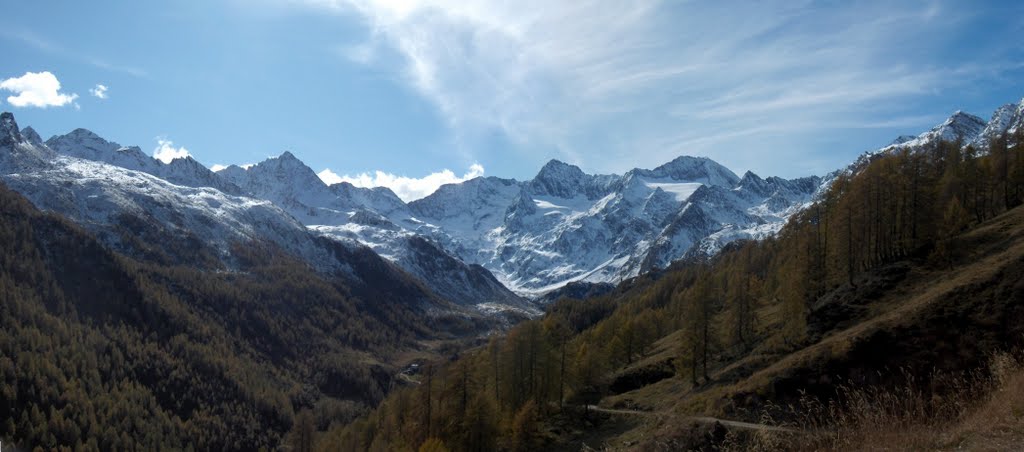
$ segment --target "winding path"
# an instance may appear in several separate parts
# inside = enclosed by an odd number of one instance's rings
[[[696,416],[686,418],[700,424],[712,424],[717,423],[730,428],[747,430],[781,432],[782,433],[801,433],[801,430],[777,426],[714,418],[715,417],[701,417]],[[632,410],[603,408],[595,405],[586,405],[587,410],[615,415],[642,416],[657,415],[659,412]]]

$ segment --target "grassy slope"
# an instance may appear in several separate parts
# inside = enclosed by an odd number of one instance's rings
[[[825,331],[812,344],[789,354],[778,354],[764,346],[737,360],[719,364],[710,383],[693,389],[685,379],[671,378],[603,400],[603,406],[632,406],[661,412],[656,421],[644,423],[607,443],[613,447],[643,445],[655,448],[677,434],[686,416],[704,414],[755,421],[768,401],[781,406],[796,402],[802,390],[824,399],[834,395],[836,384],[866,385],[895,383],[907,373],[924,378],[934,371],[957,371],[984,365],[989,353],[999,348],[1020,344],[1024,337],[1024,208],[1016,208],[957,238],[957,253],[951,268],[932,268],[921,262],[905,262],[909,269],[898,281],[866,300],[856,300],[864,309],[859,322]],[[656,364],[672,358],[674,335],[660,341],[651,356],[632,367]]]

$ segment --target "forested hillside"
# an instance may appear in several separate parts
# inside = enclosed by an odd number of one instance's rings
[[[686,430],[688,416],[708,414],[755,421],[767,413],[783,421],[798,422],[793,413],[779,408],[808,397],[827,404],[836,399],[840,383],[884,387],[916,380],[924,387],[935,372],[961,372],[985,366],[989,353],[1018,346],[1024,338],[1024,213],[1019,206],[1024,198],[1024,151],[1020,134],[992,142],[985,156],[957,142],[940,142],[925,149],[899,149],[873,156],[836,175],[823,196],[788,223],[778,237],[758,242],[736,243],[709,261],[680,262],[666,271],[630,280],[611,293],[585,301],[565,299],[554,304],[543,318],[527,322],[454,361],[427,365],[417,386],[391,394],[374,413],[321,438],[318,445],[325,450],[484,450],[577,449],[583,445],[673,450],[699,446],[706,438]],[[657,422],[615,420],[588,408],[595,404],[658,414]],[[930,390],[941,401],[944,389],[933,385]],[[934,413],[923,407],[921,417]]]
[[[401,301],[405,293],[423,290],[412,278],[402,279],[392,269],[363,265],[359,253],[339,246],[336,252],[356,269],[365,285],[348,285],[312,270],[271,245],[238,244],[240,255],[249,256],[241,272],[217,272],[144,263],[111,252],[77,227],[54,215],[40,213],[22,197],[0,186],[0,437],[5,447],[81,450],[270,450],[295,439],[287,432],[311,432],[354,417],[380,401],[388,389],[393,368],[389,361],[399,353],[418,348],[417,340],[445,338],[443,331],[463,332],[474,327],[471,320],[433,317]]]

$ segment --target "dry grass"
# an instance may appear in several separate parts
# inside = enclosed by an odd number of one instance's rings
[[[996,389],[989,394],[986,401],[969,415],[958,425],[948,431],[951,441],[955,443],[957,449],[976,450],[1010,450],[1024,448],[1024,373],[1020,359],[1013,359],[1005,355],[999,355],[992,366],[992,377],[997,382]]]
[[[904,386],[886,389],[839,386],[838,397],[826,404],[806,397],[796,406],[784,408],[770,407],[764,413],[785,412],[797,419],[796,424],[805,434],[780,434],[766,431],[743,437],[731,434],[723,446],[722,450],[788,450],[807,451],[830,450],[912,451],[923,450],[1020,450],[1024,445],[1024,360],[1006,352],[992,355],[988,368],[961,375],[933,375],[925,385],[906,374]],[[762,423],[773,423],[770,415],[765,414]]]

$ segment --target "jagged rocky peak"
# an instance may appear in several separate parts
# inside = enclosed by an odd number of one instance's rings
[[[358,187],[348,182],[344,181],[329,186],[329,190],[341,199],[350,203],[361,204],[388,212],[404,207],[405,203],[388,187],[376,187],[370,188]]]
[[[1015,122],[1019,120],[1018,109],[1020,106],[1016,104],[1006,104],[995,110],[991,118],[984,129],[972,143],[976,148],[985,149],[995,140],[1006,135],[1008,131],[1012,130]]]
[[[277,157],[270,158],[256,165],[255,167],[270,167],[270,166],[282,168],[309,169],[307,165],[296,157],[294,154],[289,151],[285,151]]]
[[[535,194],[554,196],[564,198],[573,198],[582,192],[588,176],[577,166],[565,163],[556,159],[552,159],[542,167],[530,184],[531,191]]]
[[[944,139],[949,140],[963,139],[969,141],[978,135],[987,125],[986,121],[979,117],[958,110],[943,123],[932,130]]]
[[[682,181],[699,182],[710,185],[715,185],[730,188],[734,187],[741,180],[733,172],[716,162],[706,157],[681,156],[650,171],[650,176],[661,177]]]
[[[506,210],[505,214],[506,218],[510,220],[516,218],[520,219],[524,216],[535,213],[537,209],[535,202],[527,188],[523,187],[516,196],[513,201]]]
[[[897,149],[916,149],[930,146],[940,141],[961,141],[964,145],[979,144],[983,139],[983,135],[989,123],[981,118],[958,110],[942,123],[915,137],[901,136],[888,145],[876,151],[866,153],[854,165],[858,165],[878,154]]]
[[[187,155],[182,157],[176,157],[165,165],[174,170],[186,170],[192,173],[205,175],[209,174],[210,175],[214,174],[209,168],[195,160],[192,156]],[[118,151],[126,150],[129,148],[123,148]]]
[[[50,148],[59,153],[92,159],[95,159],[99,153],[110,154],[122,147],[119,144],[108,141],[88,129],[78,128],[66,134],[62,135],[56,135],[48,139],[46,143]],[[84,151],[88,151],[89,155],[82,155]]]
[[[291,152],[287,150],[277,157],[277,159],[282,162],[295,163],[305,165]]]
[[[4,144],[17,143],[23,141],[23,138],[13,114],[9,112],[0,113],[0,144]]]
[[[747,170],[741,178],[739,182],[741,186],[749,184],[759,184],[764,182],[764,179],[763,179],[755,173],[754,174],[751,170]]]
[[[244,174],[247,170],[247,169],[235,164],[230,165],[219,169],[213,172],[221,176],[230,176]]]
[[[745,190],[761,194],[768,194],[770,182],[766,180],[749,170],[747,170],[737,184],[737,189]]]
[[[272,174],[282,181],[293,177],[300,177],[306,181],[314,179],[320,180],[314,171],[289,151],[284,151],[280,156],[267,159],[248,169],[247,172],[251,174],[259,174],[268,173]]]
[[[39,134],[32,128],[33,127],[28,126],[21,130],[21,134],[24,140],[28,141],[34,145],[40,145],[44,144]]]
[[[66,134],[62,135],[56,135],[47,140],[49,142],[60,143],[64,142],[77,143],[84,143],[95,142],[105,144],[114,144],[107,141],[90,130],[82,128],[77,128]]]
[[[1007,128],[1010,124],[1014,117],[1021,108],[1024,108],[1024,99],[1021,104],[1014,104],[1012,103],[1001,106],[994,112],[989,123],[990,126],[998,128]]]

